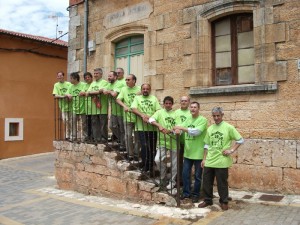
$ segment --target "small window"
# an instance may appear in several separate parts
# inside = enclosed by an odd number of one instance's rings
[[[254,48],[253,25],[253,14],[237,14],[222,18],[213,22],[212,30],[213,54],[214,70],[213,79],[215,85],[226,85],[254,83],[255,79],[254,64]]]
[[[18,141],[23,140],[23,119],[21,118],[6,118],[5,121],[5,136],[4,140],[7,141]]]

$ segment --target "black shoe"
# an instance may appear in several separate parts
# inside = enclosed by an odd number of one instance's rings
[[[193,204],[194,203],[198,203],[199,201],[199,197],[197,196],[193,196],[192,199]]]
[[[198,205],[198,208],[204,208],[208,206],[213,205],[208,203],[204,201],[202,202]]]
[[[189,199],[191,197],[189,196],[181,195],[180,200]]]

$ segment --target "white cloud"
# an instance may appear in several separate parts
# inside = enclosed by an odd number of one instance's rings
[[[30,0],[32,1],[24,0],[0,0],[0,28],[8,30],[35,35],[43,36],[51,38],[55,38],[59,36],[58,32],[55,31],[62,31],[62,34],[68,32],[68,21],[69,21],[67,8],[69,4],[69,0]],[[67,35],[66,35],[60,39],[67,41]]]

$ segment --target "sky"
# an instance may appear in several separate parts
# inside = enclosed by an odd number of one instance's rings
[[[69,0],[0,0],[0,29],[24,33],[33,35],[42,36],[55,39],[68,32],[69,11],[68,13],[67,9],[69,4]],[[60,40],[68,41],[68,36],[67,34],[60,38]]]

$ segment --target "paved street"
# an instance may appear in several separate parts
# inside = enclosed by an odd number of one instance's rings
[[[61,225],[70,224],[74,225],[81,224],[103,224],[126,224],[130,225],[141,224],[145,225],[150,224],[251,224],[259,225],[274,224],[287,224],[300,225],[300,196],[293,195],[272,197],[270,202],[270,196],[259,193],[253,193],[237,191],[230,191],[233,200],[230,204],[230,210],[223,212],[215,205],[209,209],[202,211],[204,218],[197,217],[186,219],[177,217],[175,212],[186,213],[186,211],[162,206],[144,206],[137,203],[130,203],[118,200],[92,196],[87,196],[77,193],[69,191],[59,190],[55,188],[56,183],[53,175],[54,169],[54,153],[47,153],[4,160],[0,160],[0,224],[7,225],[35,224],[40,225],[52,225],[57,224]],[[195,208],[194,211],[199,210]]]

